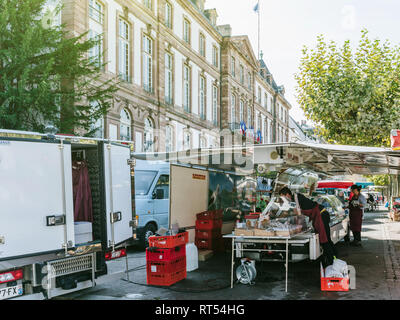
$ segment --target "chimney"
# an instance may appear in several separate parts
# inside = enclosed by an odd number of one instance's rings
[[[218,16],[217,11],[216,9],[208,9],[203,12],[210,21],[213,26],[216,26],[217,24],[217,20]]]
[[[203,12],[204,10],[205,0],[192,0],[192,1],[200,10],[201,11]]]
[[[219,26],[217,28],[219,32],[220,32],[223,37],[231,37],[232,33],[232,29],[230,25],[228,24],[229,25],[225,25]]]

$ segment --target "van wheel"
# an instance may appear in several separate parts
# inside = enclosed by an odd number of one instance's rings
[[[149,247],[149,237],[155,235],[156,231],[156,227],[152,224],[148,224],[145,228],[144,235],[144,247],[147,248]]]

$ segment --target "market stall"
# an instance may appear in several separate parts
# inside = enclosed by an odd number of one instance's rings
[[[363,175],[400,174],[400,154],[389,149],[305,143],[285,143],[248,146],[241,146],[217,149],[203,149],[163,154],[164,153],[134,155],[138,158],[149,160],[161,160],[186,166],[194,169],[199,168],[211,173],[217,171],[223,174],[228,173],[243,177],[243,186],[248,178],[257,178],[261,175],[276,175],[272,185],[275,192],[274,200],[270,188],[266,189],[269,198],[266,202],[266,208],[261,212],[256,212],[260,215],[255,220],[249,213],[241,214],[242,224],[236,226],[235,230],[225,228],[225,238],[232,240],[232,253],[231,278],[233,282],[233,268],[235,259],[241,259],[247,257],[251,260],[257,260],[280,261],[284,262],[287,272],[289,262],[307,259],[317,259],[321,253],[318,238],[312,230],[306,218],[292,216],[293,203],[283,203],[275,194],[282,186],[288,186],[294,191],[303,193],[326,205],[331,217],[331,238],[335,244],[347,234],[348,219],[343,213],[336,199],[310,193],[311,188],[316,186],[317,181],[329,179],[337,175],[348,175],[359,174]],[[259,201],[256,193],[252,196],[244,195],[242,201]],[[243,206],[233,199],[235,207],[233,211],[239,215]],[[195,221],[195,213],[186,212],[191,216],[191,221]],[[186,190],[189,196],[193,195],[190,190]]]

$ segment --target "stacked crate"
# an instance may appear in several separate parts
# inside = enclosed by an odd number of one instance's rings
[[[186,278],[186,244],[188,241],[188,232],[178,233],[176,236],[149,237],[149,248],[146,249],[146,260],[147,284],[159,286],[170,286]]]
[[[212,211],[207,211],[197,214],[196,226],[195,235],[195,244],[199,250],[204,250],[223,251],[223,243],[221,230],[222,228],[222,224],[223,210],[216,210]]]

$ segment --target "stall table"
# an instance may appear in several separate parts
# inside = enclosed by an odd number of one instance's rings
[[[268,251],[279,252],[285,252],[285,267],[286,271],[285,282],[285,292],[287,292],[288,282],[288,274],[289,252],[289,246],[292,244],[304,244],[309,243],[311,238],[313,234],[307,233],[300,233],[292,236],[285,237],[281,236],[271,236],[267,237],[259,236],[237,236],[233,234],[225,235],[224,234],[224,238],[232,238],[232,249],[231,272],[231,288],[233,288],[234,267],[235,251],[251,251],[264,252]],[[285,244],[285,250],[256,249],[252,249],[236,248],[236,244],[242,244],[244,243],[257,243],[266,244],[270,243],[279,244]]]

